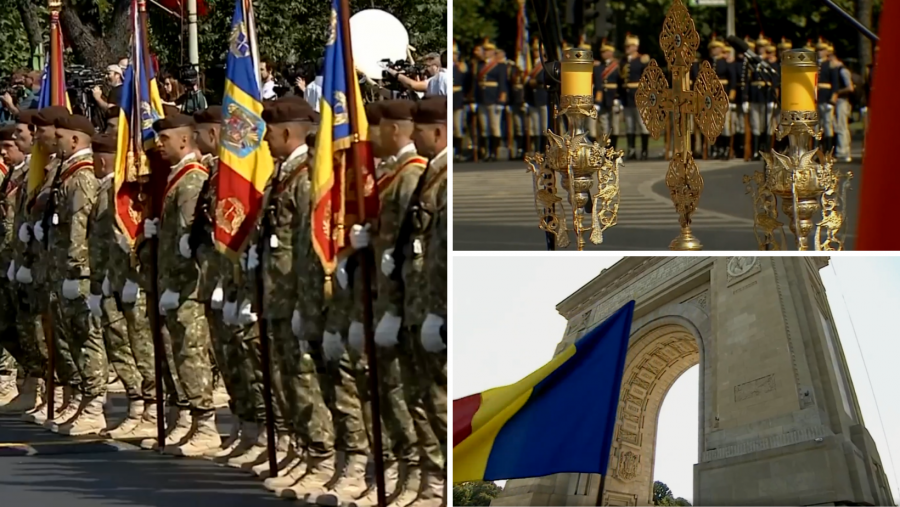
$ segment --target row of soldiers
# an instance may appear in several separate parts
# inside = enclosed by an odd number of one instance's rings
[[[314,155],[306,140],[314,135],[318,116],[303,98],[288,97],[264,103],[265,139],[278,168],[266,187],[263,212],[239,261],[218,252],[213,242],[215,228],[234,226],[234,208],[216,200],[220,175],[217,155],[222,135],[232,135],[218,105],[187,116],[171,110],[153,124],[158,143],[147,154],[152,167],[169,167],[159,217],[143,220],[143,239],[158,238],[158,257],[153,259],[149,240],[132,246],[116,213],[116,118],[98,135],[88,119],[59,106],[21,112],[14,125],[0,131],[3,159],[1,260],[8,269],[0,285],[0,343],[27,375],[15,399],[0,408],[65,435],[100,435],[139,442],[143,449],[155,449],[158,417],[166,418],[165,454],[208,458],[229,466],[252,470],[279,496],[312,502],[375,502],[374,479],[366,472],[374,441],[363,324],[363,264],[373,264],[376,355],[388,500],[393,505],[442,505],[446,472],[446,282],[447,222],[446,97],[376,102],[366,106],[376,167],[366,186],[367,195],[377,191],[381,208],[372,223],[354,225],[349,232],[350,249],[329,277],[312,245],[311,188]],[[278,475],[270,478],[258,319],[268,325]],[[129,403],[126,419],[109,428],[105,416],[108,362],[123,382]],[[164,356],[161,370],[168,414],[158,414],[150,304],[158,306]],[[219,436],[213,397],[216,373],[224,381],[235,422],[226,440]],[[27,191],[31,150],[50,154],[42,187],[33,197]],[[55,411],[48,414],[45,378],[54,363]],[[160,299],[147,301],[155,280]]]
[[[505,53],[488,41],[475,47],[471,63],[462,61],[454,42],[454,146],[457,158],[463,160],[466,149],[481,159],[496,160],[504,150],[513,158],[521,158],[524,153],[544,146],[548,119],[548,98],[543,60],[546,56],[535,38],[531,48],[531,69],[525,69],[515,62],[506,60]],[[757,40],[745,36],[748,47],[759,54],[768,67],[763,69],[753,64],[734,48],[714,35],[707,46],[711,63],[728,95],[730,106],[724,130],[712,145],[705,147],[698,128],[694,129],[694,152],[699,156],[704,149],[711,158],[744,157],[745,133],[750,133],[751,156],[758,160],[760,150],[771,144],[779,115],[780,53],[793,47],[785,37],[778,44],[761,34]],[[639,52],[639,37],[627,34],[622,57],[616,58],[616,48],[603,40],[593,66],[594,101],[599,117],[589,122],[590,135],[596,138],[601,134],[607,135],[615,148],[625,129],[627,159],[637,159],[636,138],[641,135],[640,159],[648,159],[649,133],[642,121],[635,100],[640,79],[651,58]],[[814,46],[811,40],[805,48],[818,52],[820,63],[818,94],[821,127],[824,133],[823,145],[827,148],[835,147],[835,120],[849,118],[849,107],[844,117],[836,118],[837,101],[853,92],[848,72],[836,58],[831,44],[821,39]],[[846,146],[838,144],[840,157],[849,158],[849,129],[845,129]],[[690,75],[690,85],[697,77],[701,56],[698,51]],[[592,50],[591,44],[581,43],[578,48]]]

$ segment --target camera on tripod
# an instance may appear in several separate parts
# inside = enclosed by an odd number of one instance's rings
[[[105,76],[103,72],[99,70],[89,68],[82,65],[71,65],[65,70],[66,82],[66,87],[71,90],[90,90],[97,86],[105,85]]]
[[[180,69],[179,76],[179,82],[184,86],[190,90],[191,89],[199,84],[199,74],[197,70],[194,66],[190,65],[185,65]]]
[[[389,59],[383,59],[381,62],[385,68],[382,72],[382,79],[386,82],[397,82],[396,78],[389,73],[388,69],[393,70],[400,74],[404,74],[412,79],[419,79],[426,78],[425,70],[424,66],[410,62],[406,60],[398,60],[393,62]]]
[[[0,95],[8,93],[12,98],[14,102],[17,102],[26,96],[26,86],[22,83],[14,83],[12,78],[7,76],[8,77],[0,78]]]

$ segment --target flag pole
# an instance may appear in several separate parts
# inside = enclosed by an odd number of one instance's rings
[[[149,288],[147,296],[147,307],[153,341],[155,389],[157,412],[157,453],[163,453],[165,440],[165,408],[162,373],[165,351],[162,332],[162,322],[158,305],[159,290],[158,285],[158,266],[157,262],[159,249],[158,237],[155,235],[148,239],[149,257]],[[130,120],[133,139],[134,161],[134,177],[140,177],[140,171],[145,155],[143,150],[141,102],[141,79],[143,79],[145,60],[149,58],[146,4],[146,0],[136,0],[139,13],[137,17],[139,25],[135,27],[135,41],[140,37],[141,45],[135,46],[132,59],[133,74],[135,91]],[[145,184],[151,188],[150,197],[150,218],[155,220],[160,214],[161,204],[159,195],[154,191],[158,186],[151,167],[150,179]],[[156,178],[162,176],[157,173]],[[146,196],[147,192],[140,192]]]
[[[380,412],[380,399],[378,391],[378,367],[376,359],[376,348],[374,340],[372,296],[371,287],[373,261],[370,249],[364,249],[360,264],[362,283],[363,324],[365,341],[365,347],[369,370],[368,380],[371,402],[376,487],[377,491],[377,506],[386,507],[383,449]],[[343,44],[345,73],[348,83],[347,98],[348,116],[352,119],[365,112],[357,110],[357,75],[353,61],[349,17],[350,8],[349,0],[340,0],[340,10],[339,14]],[[359,223],[364,223],[367,219],[366,213],[365,184],[361,163],[363,154],[357,122],[350,120],[351,145],[348,169],[355,175]]]

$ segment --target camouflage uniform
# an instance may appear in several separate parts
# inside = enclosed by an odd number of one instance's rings
[[[114,231],[114,211],[109,205],[113,190],[113,174],[99,181],[96,204],[91,213],[91,233],[88,239],[91,274],[90,293],[102,296],[101,302],[103,313],[100,319],[104,339],[110,363],[123,384],[128,398],[132,400],[141,400],[143,378],[137,367],[135,355],[132,349],[128,328],[128,322],[124,314],[122,305],[110,288],[110,296],[103,294],[102,287],[104,280],[108,278],[111,256],[115,255],[112,250],[119,249],[116,243]]]
[[[273,379],[272,383],[281,414],[276,414],[276,429],[285,430],[287,424],[313,458],[331,458],[334,453],[334,435],[331,415],[326,406],[316,373],[316,367],[310,356],[301,352],[300,344],[292,329],[291,320],[299,298],[309,299],[309,294],[317,291],[321,294],[324,275],[311,285],[306,285],[311,250],[312,252],[308,160],[306,152],[296,156],[291,156],[282,163],[268,189],[268,200],[274,200],[275,214],[272,234],[278,238],[278,248],[264,248],[263,265],[265,269],[264,290],[264,317],[268,320],[271,337]],[[300,306],[301,315],[305,322],[301,340],[311,340],[316,325],[315,317]],[[319,305],[314,311],[320,316],[323,308]],[[317,340],[321,340],[323,329],[319,328]]]
[[[401,226],[412,196],[425,169],[425,160],[416,154],[414,146],[411,144],[386,162],[388,171],[384,178],[391,180],[380,193],[381,203],[377,236],[373,242],[375,252],[378,294],[375,311],[375,323],[388,311],[397,316],[403,316],[403,294],[394,277],[385,276],[381,268],[382,257],[387,249],[395,248]],[[386,429],[391,435],[392,450],[385,449],[385,460],[402,460],[411,468],[419,468],[419,445],[423,435],[413,416],[412,409],[405,394],[404,378],[409,371],[408,365],[413,359],[399,347],[377,347],[377,355],[382,416]],[[401,343],[406,340],[400,337]]]
[[[196,413],[205,413],[213,410],[213,388],[210,352],[209,329],[203,306],[198,300],[200,277],[199,268],[193,259],[186,259],[178,252],[181,238],[189,233],[201,189],[207,177],[207,172],[192,153],[172,167],[162,207],[159,230],[159,293],[170,290],[179,294],[179,308],[166,311],[165,321],[171,340],[179,381],[192,411]]]
[[[15,226],[15,197],[24,175],[25,163],[19,167],[8,169],[0,189],[0,269],[4,270],[0,277],[0,346],[0,375],[14,375],[17,369],[16,362],[22,365],[27,376],[40,377],[43,372],[39,358],[29,357],[27,345],[19,337],[16,325],[17,313],[17,287],[14,280],[10,281],[6,276],[14,259],[15,248],[18,241]],[[11,273],[15,276],[15,268]]]
[[[88,256],[88,243],[91,213],[97,201],[98,182],[93,173],[93,155],[89,148],[77,153],[64,162],[59,170],[57,204],[48,230],[51,271],[47,283],[57,295],[54,329],[70,347],[71,353],[81,377],[81,391],[88,399],[105,395],[108,378],[108,365],[99,320],[92,316],[87,306],[87,298],[90,288],[90,264]],[[62,289],[64,279],[78,281],[78,297],[71,299],[64,297]]]

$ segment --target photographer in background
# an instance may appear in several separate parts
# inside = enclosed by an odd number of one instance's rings
[[[384,70],[409,89],[418,92],[424,92],[426,97],[435,96],[447,96],[450,79],[445,67],[442,63],[441,55],[437,53],[430,53],[424,57],[425,73],[430,77],[425,81],[417,81],[393,69],[389,68]]]
[[[306,100],[313,108],[316,112],[320,112],[320,100],[322,96],[323,86],[324,58],[321,57],[317,60],[316,73],[314,80],[310,83],[305,85],[304,91]]]
[[[120,101],[121,95],[121,89],[124,79],[124,70],[117,64],[108,65],[107,72],[107,82],[110,88],[105,97],[100,86],[95,86],[92,91],[93,97],[96,102],[102,111],[107,111],[112,105],[116,105]]]
[[[0,124],[4,124],[11,123],[16,115],[23,110],[36,107],[37,97],[34,93],[34,78],[33,73],[27,73],[24,71],[16,71],[10,80],[8,88],[4,89],[0,95]],[[38,91],[40,84],[40,78],[38,75]]]
[[[184,93],[176,99],[176,104],[185,115],[192,115],[194,112],[206,109],[208,106],[207,101],[199,85],[199,75],[197,70],[188,64],[181,71],[180,81],[185,89]]]
[[[271,63],[267,60],[262,60],[260,63],[260,76],[262,80],[261,97],[264,100],[271,100],[277,98],[275,90],[276,85],[274,75],[274,69]]]

